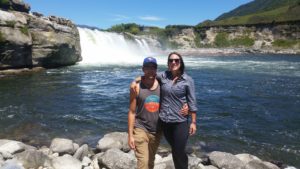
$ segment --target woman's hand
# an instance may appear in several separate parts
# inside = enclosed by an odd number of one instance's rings
[[[135,142],[133,137],[131,136],[132,137],[128,136],[128,143],[129,147],[133,150],[135,150]]]
[[[193,123],[193,121],[190,125],[189,133],[190,135],[194,135],[196,132],[196,123]]]

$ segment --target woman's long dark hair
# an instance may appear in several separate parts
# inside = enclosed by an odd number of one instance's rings
[[[182,57],[179,53],[175,52],[171,52],[168,56],[168,64],[169,66],[169,62],[170,56],[174,54],[178,56],[180,60],[180,66],[179,70],[181,71],[181,74],[183,74],[185,69],[184,61],[183,61]]]

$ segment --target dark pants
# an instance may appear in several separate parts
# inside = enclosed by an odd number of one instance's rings
[[[172,123],[168,123],[162,122],[162,129],[166,139],[171,146],[172,150],[172,155],[174,164],[176,169],[188,169],[188,157],[185,151],[186,146],[189,134],[188,122]]]

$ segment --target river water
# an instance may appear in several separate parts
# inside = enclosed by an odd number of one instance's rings
[[[238,56],[188,56],[184,57],[187,72],[195,81],[197,99],[199,110],[197,118],[198,133],[189,139],[189,145],[198,151],[207,152],[215,150],[236,153],[248,153],[256,155],[265,160],[277,160],[296,167],[300,167],[300,57],[289,55],[240,55]],[[126,63],[116,61],[112,63],[81,63],[77,65],[58,69],[50,69],[40,73],[6,77],[0,79],[0,138],[17,139],[35,145],[48,145],[53,137],[64,137],[72,139],[79,143],[88,143],[95,147],[96,143],[104,134],[114,131],[127,131],[127,115],[129,99],[129,84],[134,78],[142,73],[141,69],[142,57],[133,62]],[[166,56],[158,56],[159,70],[162,71],[166,69]],[[163,146],[166,141],[162,141]]]

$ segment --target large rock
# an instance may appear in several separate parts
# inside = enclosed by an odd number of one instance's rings
[[[0,10],[0,46],[1,44],[0,51],[0,69],[16,68],[25,67],[31,67],[32,63],[31,59],[32,51],[31,53],[32,43],[32,39],[27,27],[26,28],[27,21],[25,16],[19,13],[15,13],[3,11]]]
[[[99,162],[103,165],[109,169],[132,169],[136,168],[137,162],[135,157],[133,154],[125,153],[122,151],[116,148],[115,148],[107,150],[101,157],[100,156]]]
[[[213,151],[215,152],[213,152],[209,154],[209,158],[212,164],[213,165],[219,168],[230,169],[241,169],[244,165],[244,163],[242,161],[232,154],[223,152]]]
[[[102,151],[105,151],[112,148],[116,148],[126,152],[128,152],[130,149],[128,145],[128,134],[125,132],[114,132],[112,133],[111,133],[104,135],[104,137],[98,141],[97,148],[98,149]]]
[[[244,162],[242,163],[246,163],[245,164],[253,160],[261,160],[259,158],[250,154],[239,154],[235,155],[236,157],[242,161]]]
[[[249,162],[241,169],[278,169],[280,168],[275,165],[271,163],[262,161],[260,160],[253,160]]]
[[[82,165],[80,161],[76,159],[71,156],[66,154],[67,155],[65,155],[61,157],[57,157],[52,160],[52,165],[54,169],[81,169],[82,167]]]
[[[74,151],[73,141],[68,139],[60,138],[56,138],[54,139],[53,139],[50,146],[50,150],[54,153],[64,154],[66,153],[73,154],[75,150]]]
[[[188,165],[190,169],[197,169],[201,163],[203,161],[201,159],[197,157],[189,156],[188,159]]]
[[[28,150],[33,149],[31,150],[37,149],[33,147],[25,144],[24,143],[12,140],[8,140],[2,139],[4,140],[0,140],[0,152],[5,159],[8,153],[8,155],[13,155],[17,153],[21,152],[25,150]]]
[[[20,162],[14,159],[10,160],[8,160],[4,162],[3,167],[2,165],[1,169],[25,169]]]
[[[155,167],[153,168],[158,169],[164,169],[166,168],[171,169],[175,168],[173,161],[172,154],[169,154],[169,155],[161,159],[156,159],[155,162]]]
[[[0,10],[0,70],[3,69],[24,68],[39,67],[52,68],[62,66],[72,65],[82,60],[81,55],[79,32],[74,24],[69,20],[52,16],[47,18],[47,17],[38,16],[14,11],[8,11]]]
[[[89,145],[85,144],[83,145],[79,148],[78,148],[73,156],[75,158],[79,160],[81,160],[84,158],[82,157],[88,156],[89,152],[88,150],[88,146]]]
[[[37,168],[41,166],[49,166],[51,161],[49,157],[42,152],[35,150],[27,150],[21,153],[16,154],[16,159],[20,162],[22,163],[25,168]]]
[[[61,66],[72,65],[81,60],[81,55],[79,33],[77,29],[74,25],[73,26],[71,21],[52,21],[41,18],[34,16],[30,16],[29,28],[33,38],[32,39],[33,46],[32,47],[32,62],[33,66],[40,66],[48,68]],[[67,25],[62,25],[58,23],[64,23]]]

